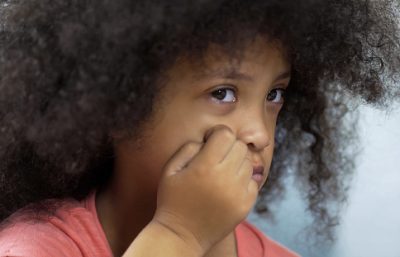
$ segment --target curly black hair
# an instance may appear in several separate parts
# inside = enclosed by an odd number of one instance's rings
[[[363,102],[384,106],[400,95],[396,85],[400,71],[398,20],[399,2],[363,0],[199,0],[195,1],[177,0],[112,0],[2,0],[0,9],[0,221],[4,219],[19,208],[45,199],[71,197],[82,200],[92,189],[105,186],[113,171],[113,152],[110,131],[125,131],[124,138],[140,138],[140,126],[152,117],[154,100],[162,87],[158,80],[180,55],[202,58],[210,44],[218,44],[232,57],[240,56],[247,42],[258,36],[282,43],[292,66],[292,75],[286,102],[278,120],[274,158],[267,184],[262,190],[257,206],[259,212],[269,212],[268,204],[282,195],[284,177],[292,170],[309,204],[308,208],[315,220],[316,231],[331,238],[333,228],[338,222],[340,206],[346,199],[346,193],[354,166],[355,148],[348,147],[356,143],[355,116],[350,114],[353,104]]]

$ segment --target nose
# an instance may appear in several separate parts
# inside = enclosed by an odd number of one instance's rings
[[[265,113],[252,112],[253,114],[247,111],[245,116],[244,114],[241,119],[237,137],[242,141],[246,143],[250,149],[257,152],[262,150],[267,147],[271,144],[271,138],[273,137],[274,129],[274,125],[272,121],[268,122],[269,119],[265,116]]]

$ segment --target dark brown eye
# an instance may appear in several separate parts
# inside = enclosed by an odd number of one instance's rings
[[[233,89],[229,88],[221,88],[216,90],[211,93],[212,97],[213,97],[219,101],[226,102],[235,102],[236,100],[235,92]]]
[[[281,88],[277,88],[270,91],[267,96],[267,100],[272,102],[275,103],[283,103],[284,99],[284,97],[285,89]]]

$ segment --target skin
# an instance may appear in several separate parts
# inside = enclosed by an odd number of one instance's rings
[[[172,243],[168,241],[168,245],[177,245],[177,253],[182,253],[182,248],[196,249],[194,256],[237,256],[233,231],[236,225],[246,217],[254,203],[256,192],[266,181],[272,158],[274,145],[274,136],[277,118],[283,103],[281,93],[289,84],[290,65],[283,54],[279,45],[258,38],[247,46],[240,61],[229,60],[217,46],[211,46],[205,56],[204,62],[197,62],[185,57],[179,58],[166,73],[165,85],[156,99],[153,116],[142,128],[139,140],[118,140],[118,133],[114,133],[115,143],[115,163],[113,180],[104,191],[98,192],[96,202],[99,218],[111,247],[115,256],[140,256],[141,246],[145,249],[151,235],[165,235],[165,239],[177,240]],[[260,166],[264,168],[262,179],[258,183],[252,178],[253,168]],[[185,246],[181,246],[181,238],[185,238]],[[171,239],[170,235],[174,236],[179,235],[179,239]],[[164,256],[168,256],[164,250]]]

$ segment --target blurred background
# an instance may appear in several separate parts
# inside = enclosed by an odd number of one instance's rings
[[[288,191],[284,200],[272,207],[275,213],[274,221],[258,217],[253,212],[248,219],[255,224],[265,233],[274,239],[305,257],[400,257],[400,108],[395,108],[389,113],[361,106],[359,127],[360,143],[363,149],[357,160],[357,168],[352,181],[347,204],[342,211],[342,221],[337,230],[337,241],[332,245],[314,245],[306,238],[305,229],[310,220],[305,211],[305,205],[293,183],[293,178],[287,178],[286,185]]]

